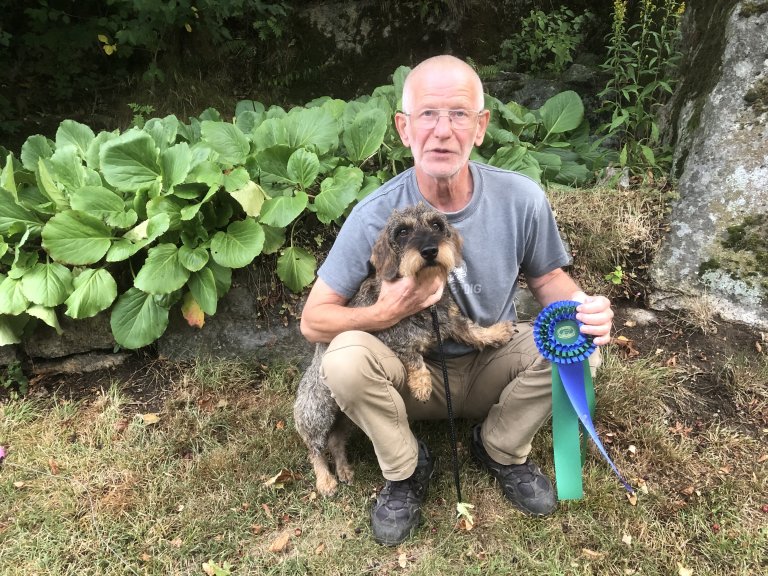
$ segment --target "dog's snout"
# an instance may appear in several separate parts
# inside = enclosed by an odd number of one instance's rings
[[[428,261],[434,260],[438,254],[438,247],[430,245],[422,248],[420,252],[423,258]]]

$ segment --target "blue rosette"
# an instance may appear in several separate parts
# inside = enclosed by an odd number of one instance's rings
[[[588,360],[596,347],[591,336],[580,333],[581,323],[576,318],[576,309],[581,303],[574,301],[558,301],[547,306],[537,317],[533,326],[535,343],[541,355],[552,363],[552,421],[554,454],[558,499],[580,499],[583,495],[581,472],[583,461],[580,446],[580,428],[587,432],[626,489],[633,493],[631,486],[625,481],[608,455],[593,425],[591,415],[594,410],[594,392]]]

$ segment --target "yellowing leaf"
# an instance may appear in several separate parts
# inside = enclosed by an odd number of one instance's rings
[[[160,420],[160,415],[157,413],[149,413],[141,415],[142,420],[145,425],[150,425],[158,423]]]
[[[627,534],[624,534],[622,537],[622,542],[628,546],[631,546],[632,542],[632,536]]]
[[[105,44],[109,44],[109,40],[107,36],[103,34],[99,34],[97,37],[99,41]]]
[[[693,570],[689,568],[685,567],[679,562],[677,563],[678,571],[678,576],[693,576]]]
[[[117,46],[115,45],[105,44],[103,47],[104,52],[108,55],[110,55],[117,51]]]
[[[192,32],[192,28],[190,24],[188,23],[186,23],[185,26],[184,26],[187,32],[190,33]]]
[[[319,555],[323,553],[325,549],[325,543],[321,543],[315,548],[314,553],[315,555]]]
[[[469,531],[474,527],[474,518],[470,511],[475,507],[469,503],[459,502],[456,506],[458,522],[457,520],[457,526],[460,530]]]
[[[586,557],[592,559],[599,559],[603,557],[604,553],[599,552],[586,548],[582,548],[582,554]]]
[[[190,326],[198,328],[202,328],[205,323],[205,315],[202,309],[193,296],[191,292],[187,292],[184,298],[181,310],[182,310],[182,314]]]
[[[269,551],[273,553],[281,553],[285,552],[289,548],[291,535],[291,534],[288,530],[277,537],[272,543],[269,548]]]
[[[630,505],[635,506],[637,505],[637,495],[634,493],[627,493],[626,495]]]
[[[404,552],[399,555],[398,559],[398,563],[400,567],[404,569],[408,566],[408,563],[407,554]]]

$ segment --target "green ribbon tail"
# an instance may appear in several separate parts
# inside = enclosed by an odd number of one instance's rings
[[[582,455],[580,437],[580,424],[578,416],[572,406],[563,385],[557,365],[552,363],[552,422],[555,472],[558,500],[577,500],[583,498],[582,469]],[[591,388],[591,373],[588,388]],[[594,389],[591,394],[594,398]]]

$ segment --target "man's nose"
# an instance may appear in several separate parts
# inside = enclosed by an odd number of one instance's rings
[[[435,126],[432,132],[439,136],[450,136],[453,132],[453,130],[450,118],[447,114],[443,115],[439,115]]]

